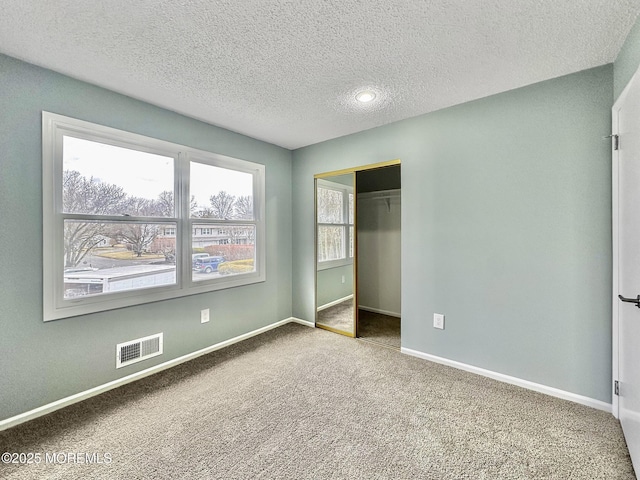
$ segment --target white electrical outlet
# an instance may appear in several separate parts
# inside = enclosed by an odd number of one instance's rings
[[[201,310],[201,323],[205,323],[209,322],[210,318],[210,311],[208,308],[206,309]]]
[[[346,276],[342,275],[341,282],[343,285],[345,282],[345,277]]]
[[[444,329],[444,325],[445,315],[441,314],[434,313],[433,318],[433,327],[439,329]]]

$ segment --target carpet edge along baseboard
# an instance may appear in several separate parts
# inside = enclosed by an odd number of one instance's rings
[[[315,327],[314,323],[293,317],[290,317],[227,340],[215,344],[205,348],[168,361],[95,387],[63,398],[36,408],[0,421],[0,431],[2,431],[79,402],[113,389],[186,362],[201,356],[231,345],[289,323],[296,323],[310,327]]]
[[[589,397],[577,394],[556,388],[500,373],[452,360],[403,347],[401,347],[401,353],[448,366],[517,386],[562,399],[570,401],[610,413],[612,413],[612,404]]]

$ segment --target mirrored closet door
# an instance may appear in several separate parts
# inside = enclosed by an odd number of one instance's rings
[[[355,236],[354,220],[355,204],[355,173],[316,175],[316,326],[352,337],[356,336],[357,313],[356,304],[356,291],[354,278]]]

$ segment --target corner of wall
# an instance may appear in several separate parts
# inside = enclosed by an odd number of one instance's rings
[[[640,17],[638,17],[635,23],[628,33],[625,41],[614,63],[614,102],[618,98],[629,81],[640,66]]]

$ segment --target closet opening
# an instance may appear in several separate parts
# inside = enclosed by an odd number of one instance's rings
[[[357,322],[357,336],[365,340],[400,349],[401,327],[401,184],[400,165],[386,167],[356,172],[357,237],[357,296],[358,301]]]

